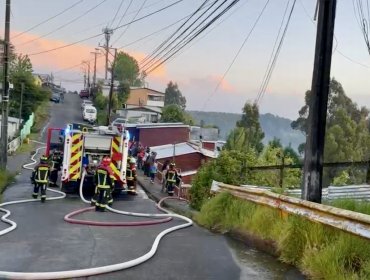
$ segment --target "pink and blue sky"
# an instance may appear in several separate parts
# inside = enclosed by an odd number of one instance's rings
[[[187,109],[192,110],[216,111],[240,113],[244,102],[255,100],[263,78],[286,5],[288,0],[271,0],[259,23],[236,61],[216,92],[215,88],[235,55],[266,1],[259,0],[242,0],[223,19],[228,18],[214,29],[210,33],[154,72],[147,79],[148,86],[162,92],[170,80],[178,83],[180,89],[187,99]],[[106,24],[111,22],[122,0],[107,0],[89,14],[85,12],[103,0],[65,0],[61,1],[39,0],[12,0],[11,39],[18,53],[29,54],[43,51],[79,40],[99,33]],[[304,104],[304,93],[311,85],[316,29],[316,24],[312,23],[316,1],[310,0],[297,0],[296,5],[280,56],[265,94],[260,102],[260,113],[270,113],[289,118],[297,118],[299,108]],[[332,63],[332,76],[341,82],[347,94],[361,106],[370,107],[370,58],[357,22],[351,0],[338,0],[335,31],[336,39]],[[91,53],[99,43],[104,43],[102,36],[57,51],[30,56],[36,73],[54,73],[57,81],[69,90],[80,90],[83,85],[83,73],[81,66],[61,71],[93,57]],[[185,0],[163,12],[131,25],[120,39],[123,28],[116,30],[112,37],[113,47],[122,47],[173,22],[188,15],[201,4],[203,0]],[[139,61],[149,54],[180,25],[176,25],[156,35],[121,49],[135,57]],[[176,1],[174,0],[147,0],[138,17],[142,16]],[[74,8],[46,23],[19,36],[20,33],[65,9],[74,3],[78,3]],[[122,22],[129,22],[134,16],[144,0],[134,0]],[[41,39],[26,43],[55,29],[77,17],[81,17],[69,25]],[[125,0],[113,26],[117,25],[120,17],[131,1]],[[103,59],[98,59],[98,77],[104,77]],[[0,23],[4,24],[4,9],[0,9]]]

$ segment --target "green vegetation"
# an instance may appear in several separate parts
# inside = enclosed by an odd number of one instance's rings
[[[236,198],[227,193],[221,193],[206,202],[203,206],[200,213],[196,218],[197,222],[206,227],[220,232],[235,231],[240,233],[251,234],[257,237],[268,241],[275,246],[276,251],[281,261],[297,266],[312,279],[370,279],[370,245],[369,241],[334,229],[323,225],[311,222],[302,217],[291,215],[286,217],[278,210],[259,205]],[[336,201],[336,205],[370,213],[370,207],[360,206],[355,202],[343,201]]]
[[[347,96],[341,84],[333,78],[330,84],[330,91],[329,95],[324,156],[324,162],[356,161],[368,160],[370,155],[370,131],[369,110],[364,107],[360,107]],[[362,183],[365,177],[365,170],[361,170],[351,167],[345,169],[333,167],[324,169],[324,185],[326,186],[334,181],[338,184],[355,184]],[[299,111],[299,116],[296,120],[292,122],[292,128],[300,131],[305,134],[307,133],[307,123],[309,104],[311,97],[311,92],[307,90],[305,98],[305,105]],[[300,150],[304,150],[304,144],[301,144]],[[348,178],[345,177],[347,172]],[[339,176],[338,180],[334,179]]]
[[[2,194],[5,190],[8,185],[12,182],[14,178],[14,174],[11,173],[7,171],[1,170],[0,171],[0,202],[1,200],[1,196]]]
[[[173,83],[171,80],[168,84],[166,89],[165,90],[165,98],[164,102],[165,106],[172,105],[177,105],[184,111],[186,107],[186,99],[182,94],[178,87],[177,83]]]
[[[13,117],[19,117],[19,113],[21,96],[21,88],[22,82],[24,85],[24,89],[22,107],[22,118],[26,121],[30,115],[38,109],[42,105],[49,100],[51,94],[49,90],[40,87],[35,84],[34,79],[32,73],[33,70],[31,61],[27,55],[18,54],[14,56],[11,62],[10,67],[9,78],[11,82],[14,86],[12,90],[10,95],[9,110],[9,115]]]
[[[37,134],[42,130],[44,125],[45,125],[45,119],[46,121],[49,117],[50,107],[50,102],[46,101],[43,101],[35,110],[35,114],[34,112],[35,117],[34,121],[34,125],[31,130],[31,131],[33,135]]]
[[[305,136],[299,131],[292,129],[290,123],[291,125],[292,120],[267,113],[268,114],[260,114],[259,119],[262,130],[265,135],[263,142],[265,146],[268,142],[276,138],[280,139],[283,146],[287,146],[291,145],[292,148],[297,151],[300,144],[305,141]],[[204,126],[215,126],[220,129],[220,138],[226,140],[233,129],[237,121],[241,119],[241,114],[218,112],[185,111],[194,118],[195,124],[201,125],[203,119]]]

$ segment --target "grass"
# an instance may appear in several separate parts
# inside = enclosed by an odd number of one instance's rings
[[[0,171],[0,202],[2,199],[2,194],[5,190],[8,185],[12,182],[14,178],[14,174],[11,173],[7,171],[1,170]]]
[[[36,109],[35,114],[35,123],[31,130],[33,134],[34,133],[39,133],[43,127],[44,123],[45,125],[45,119],[46,121],[49,117],[50,107],[51,105],[49,101],[45,101]]]
[[[234,197],[227,193],[221,193],[208,201],[202,208],[196,219],[198,223],[210,229],[222,232],[235,231],[244,233],[268,241],[276,246],[276,250],[281,261],[297,266],[312,279],[370,279],[370,241],[358,237],[321,224],[312,222],[302,217],[293,215],[283,215],[279,210],[263,206]],[[370,206],[364,203],[347,200],[339,200],[331,203],[331,205],[368,214],[370,213]]]

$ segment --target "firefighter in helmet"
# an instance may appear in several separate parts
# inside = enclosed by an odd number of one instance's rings
[[[129,191],[133,194],[136,194],[136,189],[137,175],[136,166],[136,162],[135,158],[131,157],[128,162],[128,166],[126,170],[126,179],[128,191]]]
[[[56,187],[57,186],[58,174],[61,168],[62,160],[61,152],[56,150],[50,155],[49,163],[50,161],[50,168],[49,185],[52,186]]]
[[[46,192],[48,181],[50,169],[49,170],[48,159],[46,156],[41,156],[40,161],[40,162],[34,169],[32,173],[31,180],[34,185],[34,190],[32,196],[35,199],[37,199],[40,189],[41,195],[41,202],[45,202],[46,198]]]
[[[101,164],[97,168],[95,175],[96,192],[91,201],[91,204],[94,205],[95,203],[96,211],[104,212],[107,205],[111,206],[113,202],[112,194],[112,190],[114,186],[114,176],[112,171],[110,167],[111,158],[107,156],[102,159]]]
[[[166,184],[167,192],[169,196],[173,196],[174,192],[174,188],[176,184],[179,179],[179,176],[175,168],[175,163],[170,163],[169,168],[169,169],[166,174],[165,179],[166,177]]]

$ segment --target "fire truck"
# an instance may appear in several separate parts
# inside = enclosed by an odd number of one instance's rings
[[[56,145],[50,144],[52,143],[50,135],[52,130],[59,130],[59,140],[62,145],[63,157],[63,162],[61,170],[61,174],[62,190],[68,193],[77,193],[81,182],[83,171],[86,170],[83,186],[84,195],[91,196],[95,192],[95,187],[93,183],[93,179],[97,167],[104,156],[110,156],[112,160],[110,167],[114,174],[115,180],[115,187],[113,193],[116,194],[126,191],[134,193],[137,190],[127,190],[126,183],[126,172],[128,155],[129,133],[126,129],[119,130],[114,127],[95,127],[84,124],[68,124],[66,128],[62,129],[49,129],[48,138],[47,154],[49,154],[51,149],[55,149]]]

